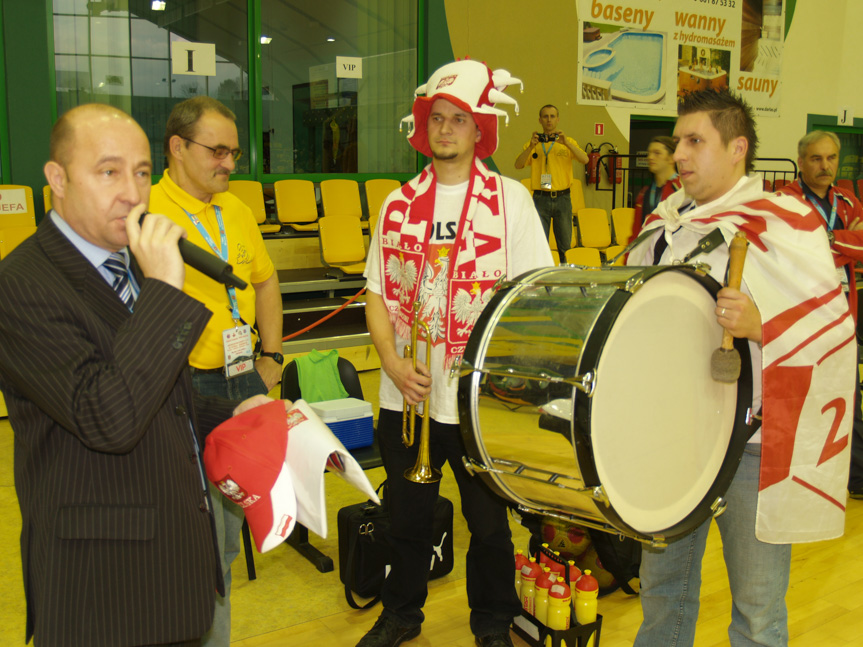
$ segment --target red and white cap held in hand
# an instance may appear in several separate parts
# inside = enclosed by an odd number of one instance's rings
[[[277,546],[289,536],[296,522],[297,502],[291,476],[285,461],[289,429],[293,425],[288,415],[305,416],[296,408],[286,415],[284,402],[278,400],[255,408],[229,419],[214,429],[207,437],[204,453],[204,463],[207,476],[227,498],[242,507],[259,552],[263,553]]]

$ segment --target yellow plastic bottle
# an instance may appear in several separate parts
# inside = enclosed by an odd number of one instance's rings
[[[582,576],[582,572],[575,563],[574,560],[568,560],[567,564],[568,578],[568,583],[572,591],[574,591],[578,579]],[[574,613],[575,596],[573,594],[570,607]]]
[[[591,570],[585,570],[581,578],[577,581],[576,586],[575,612],[577,622],[582,625],[590,624],[596,621],[597,615],[598,582],[591,574]],[[594,647],[594,637],[592,634],[587,642],[587,647]]]
[[[522,550],[518,549],[515,555],[515,587],[517,595],[521,600],[521,568],[530,561],[525,557]]]
[[[552,573],[550,568],[546,566],[538,577],[535,583],[535,616],[538,621],[544,625],[547,625],[548,600],[549,590],[556,580],[556,576]]]
[[[521,596],[523,609],[532,616],[535,615],[535,585],[536,579],[541,572],[541,567],[536,562],[535,558],[530,558],[529,563],[522,567],[522,571]]]
[[[570,628],[571,612],[571,591],[569,586],[563,581],[557,581],[550,587],[549,591],[547,625],[549,629],[558,630],[565,630]]]

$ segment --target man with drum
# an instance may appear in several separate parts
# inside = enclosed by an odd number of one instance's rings
[[[801,176],[794,182],[783,186],[778,192],[791,194],[809,203],[819,214],[821,224],[827,229],[839,275],[849,301],[852,314],[856,320],[858,312],[856,280],[854,266],[859,261],[863,261],[863,207],[851,191],[847,191],[833,184],[838,170],[840,149],[840,141],[834,133],[816,130],[806,134],[798,143],[798,164]],[[852,442],[852,456],[848,487],[851,498],[863,499],[863,422],[858,400],[854,410],[856,420]]]
[[[478,61],[464,60],[443,66],[418,90],[409,121],[413,126],[408,136],[410,144],[433,161],[421,174],[387,197],[369,252],[366,314],[368,327],[382,363],[378,433],[388,479],[387,501],[391,514],[391,568],[382,590],[383,613],[357,647],[393,647],[420,634],[432,546],[433,508],[438,496],[438,483],[409,482],[403,474],[417,462],[419,441],[407,448],[401,443],[404,405],[430,406],[429,460],[438,470],[448,460],[457,481],[472,540],[466,557],[471,629],[481,647],[510,647],[509,626],[521,607],[512,586],[513,548],[505,505],[466,472],[462,464],[463,452],[456,401],[457,379],[448,377],[451,366],[462,356],[472,327],[492,294],[494,282],[504,277],[513,278],[529,270],[553,264],[531,197],[520,183],[490,171],[481,161],[497,149],[497,118],[507,113],[494,107],[494,103],[516,103],[502,91],[517,81],[504,70],[493,71]],[[430,365],[403,356],[415,315],[427,325],[431,342]],[[412,352],[419,358],[426,359],[426,342],[422,338]]]
[[[707,235],[718,229],[727,244],[738,230],[750,241],[740,290],[724,287],[718,294],[715,313],[719,324],[735,337],[749,340],[753,389],[752,413],[761,414],[751,426],[752,434],[726,497],[727,509],[717,517],[733,601],[729,638],[732,645],[786,645],[788,640],[786,595],[789,579],[791,544],[834,538],[843,534],[845,490],[849,462],[848,435],[851,428],[856,349],[853,322],[837,276],[826,236],[816,213],[796,199],[763,192],[761,177],[751,173],[758,140],[751,108],[730,91],[690,93],[679,106],[674,135],[677,144],[674,156],[683,188],[661,204],[646,221],[642,240],[629,256],[629,265],[674,264],[690,254]],[[664,548],[645,548],[641,570],[641,598],[644,615],[635,646],[693,645],[699,607],[700,573],[710,520],[688,535]],[[724,244],[698,257],[717,281],[724,281],[728,256],[728,245]]]

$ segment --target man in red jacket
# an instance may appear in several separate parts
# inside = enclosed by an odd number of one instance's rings
[[[810,204],[820,215],[827,230],[835,260],[850,306],[852,314],[857,322],[857,294],[854,267],[857,261],[863,262],[863,207],[853,193],[833,185],[839,165],[840,142],[835,133],[815,130],[805,135],[798,143],[798,164],[801,174],[796,181],[782,187],[778,192],[792,194]],[[863,423],[858,399],[855,409],[855,422],[852,440],[852,457],[849,487],[851,498],[863,498]]]

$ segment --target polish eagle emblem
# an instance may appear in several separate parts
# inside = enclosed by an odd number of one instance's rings
[[[396,286],[398,298],[401,303],[405,303],[410,300],[412,292],[417,280],[418,274],[416,263],[412,260],[405,261],[403,253],[397,256],[391,255],[387,261],[385,270],[388,277]]]
[[[453,301],[453,314],[456,321],[464,326],[458,329],[458,334],[463,336],[469,333],[476,322],[480,314],[490,299],[492,294],[491,287],[482,293],[479,282],[473,282],[470,292],[462,288],[458,289]]]

